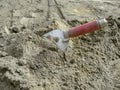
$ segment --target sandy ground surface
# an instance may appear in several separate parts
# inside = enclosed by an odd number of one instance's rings
[[[120,0],[0,0],[0,90],[120,90]],[[100,18],[107,18],[109,22],[108,27],[102,30],[75,38],[71,40],[68,48],[65,53],[58,49],[56,45],[51,41],[42,37],[43,34],[53,29],[59,29],[66,30],[71,27]]]

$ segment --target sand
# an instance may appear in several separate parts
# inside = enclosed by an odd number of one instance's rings
[[[0,0],[0,61],[0,90],[120,90],[120,1],[118,0],[58,0]],[[108,26],[101,30],[91,33],[75,38],[71,39],[68,49],[64,52],[58,49],[55,43],[43,37],[44,34],[54,29],[68,30],[69,28],[94,20],[98,19],[107,18],[108,22],[109,20]]]

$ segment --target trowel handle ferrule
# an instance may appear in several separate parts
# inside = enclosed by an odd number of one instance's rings
[[[93,21],[82,25],[71,28],[68,32],[68,37],[74,37],[84,34],[98,30],[107,25],[107,20],[105,19],[100,19],[102,20]]]

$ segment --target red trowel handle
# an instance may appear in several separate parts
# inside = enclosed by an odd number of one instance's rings
[[[68,32],[68,37],[74,37],[84,34],[98,30],[105,26],[106,26],[107,22],[106,19],[101,19],[103,20],[93,21],[88,23],[78,26],[71,28]]]

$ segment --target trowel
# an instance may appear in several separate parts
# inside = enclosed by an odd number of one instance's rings
[[[76,37],[80,35],[81,35],[95,31],[99,30],[105,27],[106,25],[107,27],[107,20],[105,19],[99,19],[101,20],[97,20],[86,23],[82,25],[81,25],[71,28],[67,31],[66,32],[58,29],[59,30],[53,30],[43,35],[45,37],[51,40],[54,40],[59,49],[63,50],[61,51],[66,51],[67,48],[69,44],[69,39],[72,38]]]

